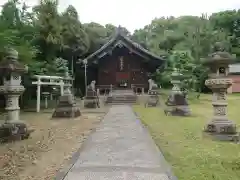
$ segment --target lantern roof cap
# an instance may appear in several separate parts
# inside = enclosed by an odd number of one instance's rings
[[[236,55],[233,55],[226,51],[227,50],[223,47],[222,43],[218,42],[216,42],[213,47],[212,49],[213,51],[213,53],[212,53],[207,56],[207,58],[202,59],[202,63],[206,65],[217,64],[219,63],[224,64],[231,64],[235,62],[236,60]]]
[[[18,53],[15,49],[11,48],[7,48],[5,54],[5,58],[0,63],[0,72],[1,74],[8,73],[16,72],[21,73],[26,73],[28,69],[27,70],[27,66],[23,64],[18,61]]]

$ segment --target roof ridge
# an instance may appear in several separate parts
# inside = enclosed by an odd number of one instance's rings
[[[122,33],[121,30],[121,26],[117,27],[114,33],[105,44],[96,51],[84,59],[90,60],[88,59],[90,59],[97,55],[107,48],[109,46],[116,41],[123,41],[122,43],[126,44],[123,42],[125,41],[130,44],[139,51],[142,51],[146,55],[151,57],[155,59],[157,59],[163,61],[163,59],[159,56],[154,54],[140,45],[140,44],[134,41],[130,38]]]

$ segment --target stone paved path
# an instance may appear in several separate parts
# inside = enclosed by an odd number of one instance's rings
[[[83,148],[77,161],[73,166],[67,175],[64,180],[177,180],[171,173],[170,168],[154,143],[146,129],[142,125],[132,110],[130,106],[123,105],[121,106],[112,106],[100,125],[97,129],[84,144]]]

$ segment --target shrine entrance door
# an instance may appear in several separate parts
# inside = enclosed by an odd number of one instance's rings
[[[117,82],[116,87],[119,88],[123,88],[127,89],[130,88],[130,76],[129,72],[116,72],[116,84]]]

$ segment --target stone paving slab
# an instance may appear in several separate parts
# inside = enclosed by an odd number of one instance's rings
[[[151,180],[176,180],[176,177],[171,173],[171,169],[158,149],[147,131],[140,122],[130,106],[124,105],[119,106],[113,106],[106,115],[100,125],[84,144],[78,159],[66,176],[64,180]]]

